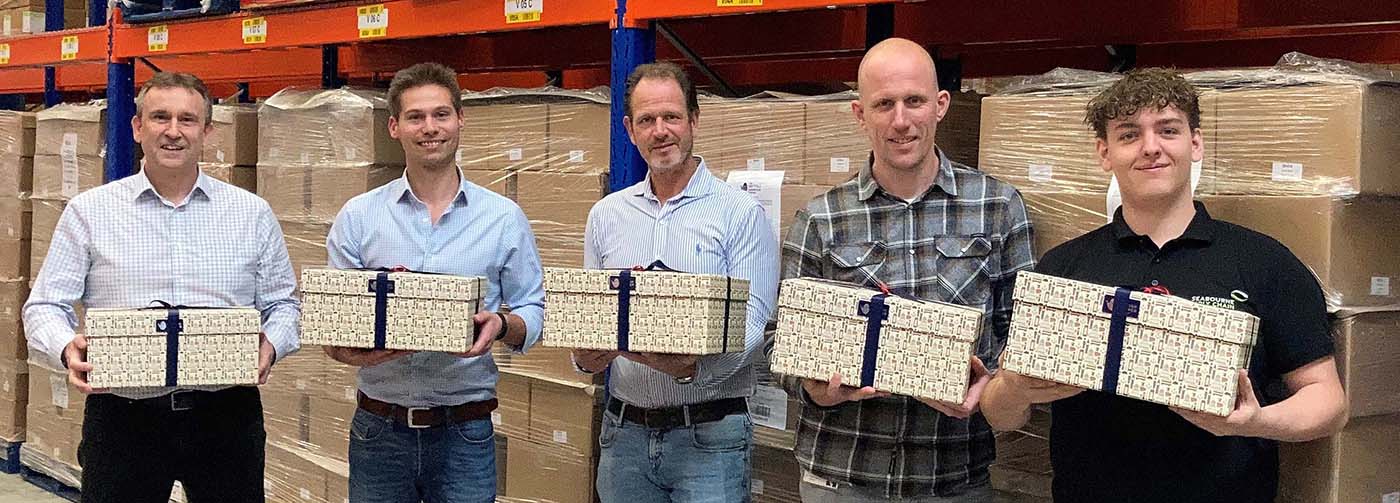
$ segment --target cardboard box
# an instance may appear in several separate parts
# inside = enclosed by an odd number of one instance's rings
[[[327,470],[309,459],[298,448],[273,444],[268,444],[265,453],[266,461],[264,487],[267,500],[278,502],[326,502],[327,491]]]
[[[331,223],[347,201],[355,196],[385,184],[403,175],[403,166],[313,167],[291,167],[260,164],[257,168],[257,180],[258,194],[266,199],[278,218]]]
[[[530,425],[531,379],[521,376],[503,372],[499,374],[496,391],[499,406],[492,414],[493,425],[497,433],[511,438],[527,439]]]
[[[1400,415],[1353,418],[1345,429],[1337,435],[1304,443],[1280,443],[1280,484],[1278,501],[1285,503],[1316,503],[1389,502],[1400,496],[1400,464],[1392,462],[1394,454],[1400,451]]]
[[[1214,218],[1231,222],[1268,235],[1282,243],[1316,274],[1326,293],[1329,306],[1393,306],[1400,297],[1400,250],[1391,245],[1390,237],[1400,235],[1400,198],[1379,196],[1362,196],[1341,198],[1315,197],[1204,196],[1200,198]]]
[[[938,125],[935,135],[937,146],[952,160],[974,168],[977,166],[980,150],[979,146],[980,138],[982,100],[986,97],[974,91],[960,91],[950,90],[951,98],[949,108]]]
[[[251,166],[258,164],[258,116],[257,107],[253,105],[231,105],[214,105],[212,115],[212,131],[204,139],[201,161],[229,165]]]
[[[543,266],[550,267],[581,267],[583,260],[583,235],[587,221],[587,216],[593,205],[607,193],[607,175],[521,172],[516,175],[517,185],[517,200],[530,222],[531,228],[535,235]]]
[[[625,277],[616,271],[548,267],[544,271],[544,286],[551,306],[545,313],[543,344],[549,347],[703,355],[742,351],[744,347],[749,281],[718,275],[652,271],[633,271]],[[621,293],[627,287],[628,331],[623,333],[619,317],[624,305]]]
[[[1382,83],[1370,85],[1333,83],[1284,87],[1230,89],[1220,93],[1215,105],[1213,135],[1221,181],[1215,192],[1222,194],[1281,195],[1400,194],[1400,142],[1393,141],[1400,136],[1400,86]]]
[[[780,232],[777,238],[780,244],[785,241],[798,212],[805,209],[812,200],[828,192],[833,187],[824,185],[782,185],[780,195],[781,201]]]
[[[529,416],[529,442],[546,445],[554,451],[571,457],[592,458],[596,455],[598,428],[601,416],[601,398],[594,387],[561,384],[535,378],[530,384],[531,390]]]
[[[1235,408],[1239,369],[1247,367],[1257,337],[1259,319],[1244,312],[1198,304],[1180,297],[1143,293],[1023,271],[1016,278],[1011,326],[1002,364],[1005,369],[1020,374],[1138,399],[1223,416]],[[1113,342],[1112,323],[1122,323],[1121,340]],[[1110,365],[1109,358],[1118,358],[1118,365]],[[1121,348],[1117,357],[1111,352],[1113,347]],[[1117,367],[1117,374],[1107,370]]]
[[[1094,230],[1108,223],[1113,215],[1107,212],[1107,195],[1103,192],[1026,192],[1021,194],[1034,230],[1033,250],[1037,259],[1057,246]]]
[[[332,224],[318,221],[312,222],[301,221],[294,219],[279,219],[288,249],[289,257],[297,277],[301,278],[301,273],[307,268],[323,268],[328,266],[328,256],[326,246],[328,233]]]
[[[70,199],[82,192],[100,185],[104,182],[104,159],[98,156],[84,155],[75,156],[40,154],[33,159],[32,197],[48,199]]]
[[[22,308],[29,294],[30,290],[26,278],[8,280],[0,280],[0,362],[11,361],[24,362],[28,356],[27,342],[23,331]]]
[[[806,104],[806,119],[803,162],[803,180],[809,184],[829,186],[839,184],[852,179],[867,164],[870,148],[868,136],[858,123],[852,111],[851,101],[814,101]]]
[[[0,9],[0,36],[11,36],[32,33],[41,33],[46,31],[47,19],[44,5],[13,8]],[[80,28],[87,26],[87,9],[81,5],[77,7],[64,7],[64,29]],[[75,5],[70,0],[69,5]]]
[[[704,158],[710,171],[724,181],[730,171],[751,170],[784,171],[784,183],[804,183],[804,135],[800,132],[805,123],[805,107],[803,102],[752,99],[748,100],[702,100],[693,153]]]
[[[26,443],[24,447],[41,456],[38,462],[44,466],[43,472],[52,476],[74,475],[78,466],[76,451],[80,441],[85,401],[85,395],[69,384],[66,373],[30,363],[29,368],[29,400],[26,410]],[[77,477],[71,477],[71,484],[77,484]]]
[[[258,310],[250,308],[185,308],[177,309],[89,309],[86,314],[88,358],[94,369],[89,374],[89,383],[96,388],[130,388],[134,387],[256,385],[258,381],[259,341],[261,318]],[[177,351],[172,356],[171,339],[178,338]],[[178,375],[169,375],[173,363]]]
[[[880,390],[902,395],[931,398],[950,403],[961,403],[966,395],[970,362],[975,342],[982,335],[983,315],[981,308],[930,301],[921,302],[894,296],[885,296],[876,290],[812,279],[796,278],[782,281],[778,304],[778,326],[771,364],[772,372],[789,376],[825,380],[838,372],[853,386],[872,386]],[[865,356],[873,353],[873,361]]]
[[[1400,413],[1400,350],[1400,311],[1373,311],[1356,313],[1343,312],[1333,326],[1336,344],[1335,358],[1350,407],[1349,414],[1352,418]]]
[[[0,196],[0,279],[11,278],[24,278],[29,276],[30,248],[32,229],[32,204],[28,198],[24,198]]]
[[[468,104],[463,109],[465,123],[460,132],[456,161],[463,170],[486,171],[518,171],[523,170],[542,171],[548,168],[548,138],[549,106],[544,104]]]
[[[989,468],[993,488],[1000,492],[1021,495],[1047,502],[1051,500],[1053,472],[1050,457],[1050,410],[1048,405],[1037,405],[1031,409],[1029,421],[1020,429],[995,433],[997,459]]]
[[[106,107],[104,101],[100,100],[86,103],[63,103],[36,113],[35,155],[59,155],[101,157],[105,155]]]
[[[797,503],[801,501],[799,492],[802,471],[791,450],[778,449],[759,445],[753,447],[752,456],[751,486],[750,490],[754,503]]]
[[[257,193],[257,171],[255,166],[237,166],[214,163],[200,162],[200,168],[206,175],[238,187],[253,193]]]
[[[1059,96],[1021,95],[990,96],[983,100],[978,165],[979,169],[1018,188],[1023,194],[1037,192],[1094,192],[1107,190],[1110,176],[1102,171],[1097,155],[1094,131],[1084,124],[1085,107],[1093,94],[1085,93]]]
[[[578,371],[572,362],[570,349],[553,348],[536,345],[528,350],[526,354],[513,354],[506,363],[498,360],[498,364],[503,372],[529,377],[546,379],[552,381],[583,384],[602,382],[603,373],[587,374]]]
[[[753,396],[749,398],[749,411],[750,417],[755,426],[753,435],[755,444],[791,451],[796,445],[796,430],[801,414],[802,403],[798,398],[786,392],[776,383],[758,385]],[[760,378],[760,382],[764,382],[764,378]]]
[[[350,503],[348,474],[342,474],[334,472],[328,472],[327,477],[327,503]]]
[[[34,156],[35,140],[35,113],[4,110],[0,112],[0,158],[11,157],[30,157]]]
[[[31,253],[29,270],[32,276],[37,276],[41,270],[43,262],[46,257],[53,235],[56,226],[66,206],[66,201],[57,200],[31,199],[32,209],[32,216]]]
[[[308,439],[309,449],[323,456],[348,462],[350,428],[357,406],[353,404],[311,396],[309,400],[309,424]]]
[[[611,122],[609,105],[591,102],[550,104],[547,143],[548,159],[546,169],[551,172],[603,174],[610,170],[610,138]]]
[[[516,196],[516,185],[514,173],[509,171],[489,171],[463,170],[462,175],[469,181],[477,185],[514,200]]]
[[[322,269],[305,269],[301,276],[302,299],[301,338],[302,343],[345,347],[423,351],[464,352],[470,349],[477,335],[472,315],[479,312],[486,285],[485,278],[435,274]]]
[[[264,101],[258,112],[258,166],[333,168],[374,165],[404,165],[404,156],[401,143],[388,135],[388,104],[382,92],[346,88],[330,90],[300,90],[288,87]]]
[[[507,477],[504,495],[511,500],[557,503],[592,503],[597,499],[593,483],[595,479],[596,463],[594,459],[562,451],[555,446],[526,441],[511,440],[507,472],[516,475]]]
[[[266,385],[261,391],[265,430],[267,435],[267,442],[292,446],[299,446],[309,441],[310,433],[310,399],[304,394],[286,391]],[[285,360],[278,363],[278,375]],[[273,383],[276,378],[270,377],[269,384]]]
[[[33,183],[33,158],[4,154],[0,154],[0,197],[17,197],[28,194],[32,191]]]
[[[0,438],[8,442],[16,442],[25,440],[26,422],[26,411],[28,400],[28,365],[22,360],[7,360],[0,360]]]

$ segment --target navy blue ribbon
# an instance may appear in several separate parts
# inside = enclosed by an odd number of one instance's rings
[[[172,387],[178,385],[178,367],[179,337],[183,330],[183,321],[180,316],[179,308],[168,307],[166,319],[156,320],[155,325],[156,332],[165,333],[166,345],[166,352],[165,365],[166,369],[165,386]]]
[[[1120,371],[1126,323],[1129,317],[1137,318],[1140,310],[1140,302],[1130,298],[1131,290],[1123,288],[1117,288],[1113,296],[1104,296],[1102,310],[1111,314],[1104,368],[1102,391],[1116,394],[1116,390]]]
[[[375,294],[374,337],[374,349],[385,349],[388,295],[394,291],[394,281],[390,280],[388,271],[377,272],[376,278],[368,281],[368,291]]]
[[[610,278],[610,288],[618,291],[618,321],[617,326],[618,330],[617,341],[619,351],[630,351],[629,341],[630,327],[630,302],[631,292],[635,287],[635,278],[631,275],[632,271],[624,269],[620,271],[619,275]]]
[[[876,294],[868,301],[859,301],[858,306],[858,315],[867,317],[865,344],[863,348],[863,361],[860,379],[860,387],[873,386],[875,377],[876,363],[882,323],[888,316],[888,306],[884,303],[888,295],[882,294]]]
[[[728,353],[728,345],[730,322],[730,298],[732,294],[732,279],[726,275],[726,293],[722,303],[724,307],[723,317],[722,346],[722,353]]]

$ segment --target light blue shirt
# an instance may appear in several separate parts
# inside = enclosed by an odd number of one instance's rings
[[[762,207],[752,195],[729,186],[711,174],[702,158],[683,192],[662,203],[653,192],[649,176],[641,182],[604,198],[591,209],[584,237],[585,268],[617,269],[644,266],[659,260],[668,267],[683,272],[725,275],[750,280],[744,352],[700,357],[692,383],[680,384],[671,376],[625,358],[613,359],[609,384],[613,395],[627,403],[649,408],[692,404],[726,398],[752,396],[755,383],[754,362],[762,351],[765,325],[772,315],[777,294],[779,272],[773,264],[778,252],[775,235]]]
[[[61,369],[61,352],[74,338],[78,321],[73,304],[80,300],[88,308],[143,308],[158,300],[177,305],[208,307],[254,307],[262,313],[262,326],[279,359],[299,349],[299,301],[292,296],[295,280],[281,228],[267,203],[256,195],[200,173],[187,200],[177,204],[158,195],[144,172],[80,193],[67,205],[55,229],[51,246],[24,310],[24,323],[30,347],[50,366]],[[172,387],[122,389],[120,396],[137,399],[170,393]]]
[[[330,266],[339,269],[404,267],[415,271],[487,278],[481,309],[494,312],[504,303],[512,307],[511,313],[523,319],[528,333],[520,352],[538,342],[542,328],[544,300],[540,259],[527,217],[513,201],[469,182],[459,171],[460,185],[456,197],[434,226],[428,207],[411,191],[407,175],[348,201],[339,214],[326,240]],[[491,354],[466,359],[440,352],[419,352],[358,371],[358,390],[375,399],[408,407],[454,405],[494,398],[498,372]]]

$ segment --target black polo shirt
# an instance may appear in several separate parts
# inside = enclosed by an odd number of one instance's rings
[[[1174,295],[1210,305],[1247,311],[1262,319],[1248,374],[1263,406],[1284,399],[1280,376],[1333,353],[1323,293],[1314,276],[1287,248],[1272,238],[1240,226],[1212,219],[1202,203],[1196,202],[1196,214],[1183,235],[1159,249],[1148,236],[1134,234],[1118,211],[1111,223],[1053,249],[1045,255],[1036,270],[1047,274],[1104,285],[1133,288],[1162,287]],[[1259,438],[1218,437],[1199,429],[1162,405],[1091,391],[1052,404],[1051,454],[1054,471],[1053,497],[1057,503],[1092,502],[1273,502],[1277,488],[1278,458],[1276,442]]]

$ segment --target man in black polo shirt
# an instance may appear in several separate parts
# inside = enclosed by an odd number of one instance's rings
[[[1189,178],[1191,161],[1203,158],[1197,90],[1172,70],[1144,69],[1131,72],[1089,103],[1086,120],[1095,130],[1102,169],[1115,175],[1122,189],[1123,205],[1109,224],[1047,252],[1037,268],[1042,273],[1105,285],[1129,287],[1180,296],[1200,303],[1248,311],[1261,319],[1259,337],[1247,371],[1240,371],[1237,407],[1228,417],[1218,417],[1001,372],[987,385],[982,408],[991,425],[1000,430],[1016,429],[1027,420],[1032,403],[1052,403],[1051,451],[1055,502],[1273,502],[1278,485],[1277,441],[1305,441],[1333,434],[1346,423],[1346,404],[1332,355],[1333,351],[1321,288],[1306,267],[1276,240],[1245,228],[1211,218],[1205,206],[1192,200]]]

